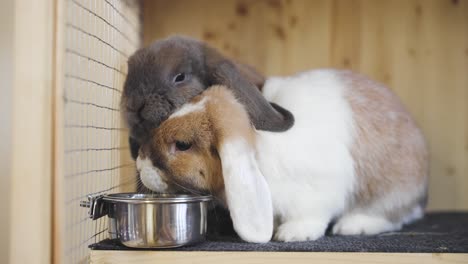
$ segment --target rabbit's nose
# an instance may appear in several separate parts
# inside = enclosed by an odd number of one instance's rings
[[[142,106],[142,107],[138,109],[138,116],[141,120],[145,122],[145,125],[149,126],[149,128],[153,128],[158,126],[162,121],[168,117],[171,111],[171,106],[165,101],[159,98],[155,98],[154,96],[148,98]]]

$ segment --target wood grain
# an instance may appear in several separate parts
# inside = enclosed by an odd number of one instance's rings
[[[390,86],[401,98],[424,131],[431,149],[431,167],[429,209],[468,209],[468,0],[402,0],[388,1],[354,0],[315,1],[299,0],[262,0],[256,1],[234,0],[200,0],[196,1],[182,0],[166,1],[162,0],[144,1],[144,44],[172,34],[186,34],[206,41],[223,51],[227,55],[253,65],[268,75],[285,75],[308,69],[326,67],[349,68],[367,75]]]
[[[0,212],[2,212],[2,217],[0,217],[0,234],[3,234],[0,238],[0,263],[8,263],[10,255],[10,231],[11,193],[11,175],[10,171],[11,165],[12,147],[11,143],[12,131],[11,132],[12,124],[13,69],[14,65],[14,43],[13,39],[14,33],[14,0],[7,0],[2,2],[2,7],[0,10],[0,80],[2,80],[0,87],[0,118],[1,122],[0,137],[1,138],[0,145],[0,199],[3,203],[0,203]]]
[[[91,251],[90,262],[94,264],[105,263],[111,263],[115,264],[126,263],[139,263],[143,264],[156,263],[172,263],[177,264],[181,263],[202,264],[221,263],[225,264],[236,263],[263,264],[268,263],[272,264],[281,263],[301,264],[320,263],[338,264],[343,263],[363,263],[402,264],[423,263],[427,264],[444,263],[468,263],[468,254],[447,254],[415,253],[341,253],[331,252],[327,253],[297,252],[194,252],[160,251]]]
[[[64,262],[64,252],[63,247],[65,239],[65,209],[62,203],[65,198],[64,181],[63,177],[65,161],[64,152],[64,118],[64,91],[63,87],[65,83],[64,78],[65,72],[64,68],[65,40],[65,5],[64,1],[54,0],[54,41],[53,80],[53,91],[52,112],[53,124],[52,161],[52,224],[52,255],[51,263],[58,264]]]
[[[34,1],[24,0],[19,0],[15,2],[14,18],[14,59],[12,96],[12,144],[11,183],[10,187],[11,195],[10,228],[10,254],[9,263],[50,263],[51,259],[52,187],[52,90],[53,46],[53,1],[49,0]]]

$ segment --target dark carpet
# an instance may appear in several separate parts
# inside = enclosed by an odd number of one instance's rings
[[[315,241],[285,243],[281,242],[271,242],[264,244],[254,244],[242,242],[233,231],[231,222],[227,213],[217,210],[216,214],[210,214],[208,225],[209,229],[206,242],[190,246],[173,249],[179,251],[271,251],[294,252],[386,252],[431,253],[468,253],[468,212],[455,212],[433,213],[427,214],[423,219],[405,227],[400,231],[371,236],[334,236],[328,235]],[[124,246],[115,240],[104,240],[89,247],[95,250],[135,250]]]

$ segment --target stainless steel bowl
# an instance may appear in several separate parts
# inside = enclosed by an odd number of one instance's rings
[[[178,247],[202,241],[204,241],[207,227],[207,211],[208,203],[212,198],[208,196],[157,194],[119,193],[102,196],[99,201],[89,204],[91,217],[95,219],[102,215],[108,214],[109,220],[109,233],[112,238],[118,238],[125,246],[137,248],[167,248]]]

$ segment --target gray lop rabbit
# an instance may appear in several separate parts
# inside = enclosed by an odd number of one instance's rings
[[[136,158],[139,147],[152,129],[156,127],[178,108],[213,85],[219,84],[230,88],[234,94],[246,108],[252,122],[257,129],[276,132],[288,130],[294,124],[294,117],[289,111],[273,103],[269,103],[262,95],[259,89],[263,84],[264,78],[251,67],[237,63],[220,54],[217,50],[197,40],[180,36],[173,36],[156,42],[149,46],[141,49],[131,56],[128,62],[128,75],[125,81],[121,103],[124,118],[130,130],[130,142],[133,159]]]

